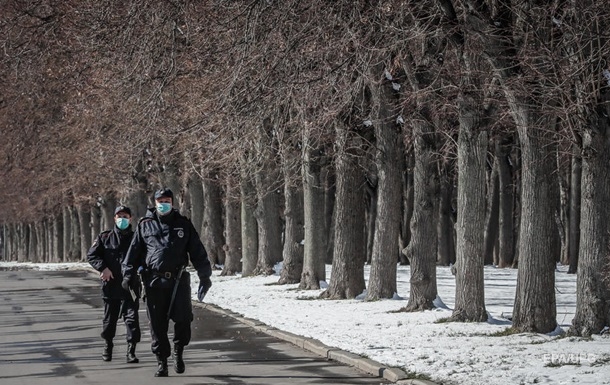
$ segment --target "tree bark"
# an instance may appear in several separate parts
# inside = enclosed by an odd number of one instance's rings
[[[484,261],[485,265],[491,265],[494,261],[494,248],[496,247],[499,224],[499,195],[498,160],[494,159],[488,185],[488,191],[486,216],[484,234]]]
[[[411,231],[411,241],[404,252],[409,260],[411,268],[410,293],[408,304],[403,310],[407,311],[420,311],[434,308],[433,302],[437,296],[436,273],[438,202],[439,194],[439,179],[435,157],[436,149],[433,128],[423,121],[416,121],[413,123],[414,147],[414,203],[413,212],[410,225]]]
[[[336,164],[337,185],[335,210],[336,216],[336,223],[341,225],[335,226],[332,274],[328,289],[321,294],[321,298],[338,299],[353,299],[365,290],[364,265],[366,259],[365,240],[365,199],[363,166],[358,163],[363,154],[364,143],[358,134],[347,128],[338,125],[336,143],[337,147]]]
[[[593,116],[590,120],[591,127],[586,128],[583,133],[582,170],[582,192],[580,245],[577,276],[577,302],[576,311],[570,330],[572,334],[589,337],[593,334],[599,334],[604,327],[610,325],[610,281],[604,275],[609,267],[608,248],[610,244],[610,176],[610,124],[607,124],[607,117],[599,117]],[[604,111],[607,115],[610,109],[606,107]]]
[[[53,244],[53,253],[51,259],[52,262],[64,262],[63,258],[64,252],[63,222],[63,218],[61,214],[53,216],[53,233],[52,233],[54,241]]]
[[[522,196],[521,229],[519,237],[519,262],[515,304],[513,314],[513,326],[517,331],[547,333],[556,329],[555,274],[555,258],[558,251],[558,234],[555,221],[556,202],[558,198],[556,186],[554,153],[552,139],[538,127],[533,127],[531,122],[536,121],[528,107],[518,103],[516,98],[508,91],[517,124],[522,151]]]
[[[234,275],[242,271],[242,244],[240,228],[240,207],[239,188],[236,182],[229,182],[227,185],[227,193],[225,199],[225,237],[226,243],[224,247],[226,259],[221,275],[226,276]]]
[[[336,190],[336,178],[334,169],[331,166],[327,165],[321,168],[322,177],[320,186],[323,190],[324,200],[324,210],[325,232],[319,234],[318,242],[321,242],[326,245],[324,252],[325,257],[324,260],[325,263],[320,264],[318,273],[322,278],[323,282],[326,278],[325,264],[332,264],[333,254],[335,217],[334,213]],[[330,162],[322,162],[326,164]]]
[[[327,250],[328,239],[327,218],[325,208],[320,202],[326,202],[321,176],[322,166],[322,153],[315,139],[311,137],[310,129],[305,128],[303,135],[303,155],[302,172],[304,203],[304,245],[303,268],[300,280],[299,288],[303,290],[316,290],[320,288],[320,281],[326,281],[325,265]]]
[[[510,153],[510,148],[512,145],[512,136],[508,136],[501,139],[495,143],[495,152],[498,168],[498,190],[499,194],[498,201],[499,218],[498,235],[499,240],[498,245],[498,267],[503,268],[512,266],[514,258],[514,224],[513,217],[514,213],[513,178],[509,161]]]
[[[258,257],[258,229],[255,214],[255,205],[252,203],[255,199],[256,190],[248,176],[243,175],[240,186],[241,206],[241,229],[242,251],[242,277],[253,276]]]
[[[101,207],[100,206],[101,212],[101,221],[100,228],[103,230],[109,230],[113,229],[115,225],[114,222],[114,210],[117,205],[117,201],[115,195],[107,194],[103,199],[103,203]],[[99,233],[94,235],[97,236]]]
[[[213,175],[209,175],[210,178],[205,178],[203,181],[204,210],[203,215],[202,232],[201,236],[209,258],[213,266],[224,265],[225,257],[225,253],[223,247],[225,243],[223,232],[224,227],[222,217],[222,192],[221,188],[218,184]]]
[[[402,175],[404,167],[404,146],[401,126],[396,123],[396,105],[397,99],[392,88],[392,83],[386,79],[378,88],[380,108],[378,122],[375,126],[376,150],[376,161],[378,178],[377,187],[377,213],[374,228],[374,238],[371,261],[371,265],[366,300],[377,300],[383,298],[392,298],[397,291],[396,280],[398,256],[400,252],[399,244],[401,217],[402,183]]]
[[[201,237],[203,234],[203,226],[204,204],[203,182],[198,175],[193,175],[188,182],[188,190],[190,195],[191,207],[191,220],[195,229],[196,229]]]
[[[376,219],[378,215],[377,210],[377,202],[378,198],[377,185],[373,186],[367,183],[365,198],[365,221],[366,251],[365,261],[367,264],[371,264],[375,233],[375,227]]]
[[[410,224],[412,216],[414,204],[414,193],[413,186],[414,182],[413,177],[414,159],[412,150],[407,152],[406,159],[406,169],[403,174],[403,214],[401,226],[400,250],[404,250],[410,242],[411,237]],[[408,264],[408,260],[405,254],[401,252],[400,255],[400,263],[404,265]]]
[[[583,186],[582,181],[582,159],[578,146],[573,146],[576,153],[572,155],[571,163],[570,184],[569,213],[568,218],[569,222],[568,239],[568,255],[569,265],[568,274],[574,274],[577,272],[578,266],[581,231],[581,191]]]
[[[487,320],[484,292],[484,256],[485,200],[485,169],[487,146],[487,131],[481,131],[482,110],[481,112],[482,99],[477,93],[465,88],[471,84],[464,84],[458,100],[460,129],[458,143],[458,204],[457,227],[456,296],[455,307],[451,318],[458,321],[475,322],[483,322]],[[465,61],[470,61],[469,53],[464,53]],[[466,64],[467,72],[470,66]]]
[[[274,265],[282,260],[282,242],[281,238],[282,226],[280,215],[280,194],[277,190],[281,189],[279,182],[280,178],[280,170],[276,161],[276,155],[271,144],[274,140],[273,135],[274,126],[270,119],[264,119],[262,123],[258,128],[258,135],[256,149],[258,169],[255,173],[255,181],[257,196],[257,204],[255,212],[258,228],[258,256],[257,265],[254,273],[264,275],[274,274]]]
[[[456,253],[454,241],[454,226],[451,202],[453,191],[452,186],[454,182],[449,174],[449,170],[444,169],[440,184],[439,218],[438,225],[438,249],[437,264],[441,266],[448,266],[455,263],[456,259]]]
[[[283,267],[280,273],[279,284],[292,284],[299,283],[303,270],[303,257],[304,249],[303,245],[304,235],[304,220],[303,191],[301,186],[293,186],[287,182],[284,187],[285,203],[285,223],[283,253]]]
[[[96,239],[96,237],[100,234],[101,230],[101,210],[100,206],[96,205],[94,205],[91,209],[91,240]]]
[[[86,256],[88,250],[92,244],[91,231],[91,211],[90,206],[86,203],[82,203],[77,206],[77,211],[79,219],[80,229],[80,261],[86,261]]]
[[[71,220],[71,216],[69,206],[64,206],[62,209],[63,231],[63,237],[64,253],[61,260],[67,262],[72,261],[72,253],[73,253],[71,240],[72,234],[72,230],[73,224]]]

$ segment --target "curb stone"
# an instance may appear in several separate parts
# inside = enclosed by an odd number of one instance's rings
[[[408,379],[406,373],[402,370],[398,368],[388,367],[380,363],[353,353],[330,347],[314,339],[301,336],[269,326],[257,320],[251,319],[234,312],[209,303],[200,303],[193,300],[193,305],[206,308],[211,311],[229,316],[243,323],[271,336],[291,343],[297,346],[320,356],[352,366],[372,375],[380,377],[400,385],[439,385],[436,383],[428,380]]]

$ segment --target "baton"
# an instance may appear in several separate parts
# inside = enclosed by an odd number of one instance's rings
[[[178,286],[180,282],[181,277],[186,267],[187,266],[181,266],[181,267],[178,272],[176,277],[176,281],[174,285],[172,294],[167,314],[167,319],[169,322],[171,312],[175,301],[175,299],[177,292]]]

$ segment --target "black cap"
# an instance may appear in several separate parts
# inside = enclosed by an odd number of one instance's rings
[[[119,206],[114,209],[114,215],[116,216],[119,212],[123,212],[129,215],[130,217],[132,214],[130,208],[126,206],[122,205]]]
[[[156,191],[155,192],[153,197],[155,201],[156,200],[162,197],[168,197],[173,199],[173,192],[168,188],[163,188]]]

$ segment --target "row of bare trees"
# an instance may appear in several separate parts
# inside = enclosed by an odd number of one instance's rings
[[[333,263],[333,276],[324,298],[352,298],[367,290],[366,300],[389,298],[396,292],[396,268],[398,261],[412,266],[407,312],[430,309],[436,296],[436,265],[454,263],[457,289],[454,321],[486,321],[483,264],[519,267],[513,326],[518,331],[550,332],[557,327],[554,290],[555,263],[570,263],[570,272],[578,272],[578,304],[572,332],[583,336],[597,333],[610,323],[610,289],[603,276],[608,261],[610,180],[608,28],[610,13],[603,0],[541,2],[489,0],[285,1],[98,1],[6,0],[0,6],[0,60],[1,202],[4,260],[69,261],[81,259],[93,236],[112,225],[112,209],[118,202],[128,204],[142,217],[152,190],[161,185],[174,189],[180,210],[193,219],[213,262],[223,266],[223,274],[269,274],[277,262],[284,262],[279,283],[299,283],[302,289],[317,289],[326,278],[325,263]],[[364,275],[364,263],[372,265],[367,288]]]

